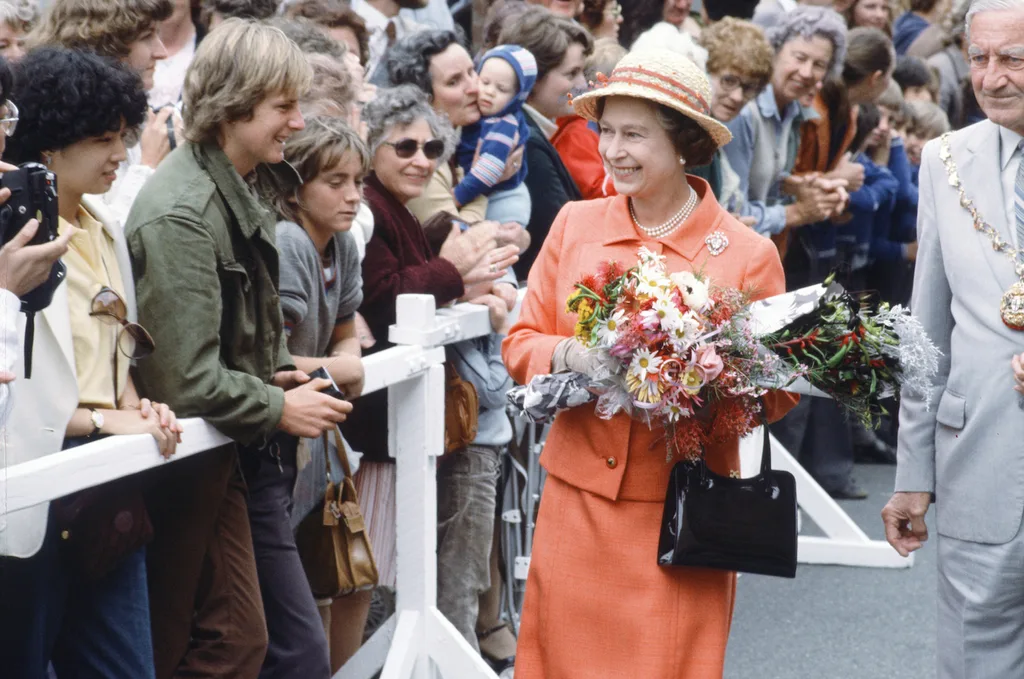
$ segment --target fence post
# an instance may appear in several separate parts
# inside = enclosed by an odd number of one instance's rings
[[[437,493],[436,482],[436,460],[443,452],[445,387],[444,368],[439,362],[426,367],[417,363],[409,366],[411,378],[389,387],[388,398],[389,453],[396,459],[397,561],[397,609],[395,619],[389,622],[382,637],[389,637],[391,644],[380,679],[433,679],[439,670],[445,679],[498,679],[480,656],[436,608]],[[402,338],[433,330],[437,327],[434,299],[428,295],[402,295],[397,299],[393,342],[402,343]],[[366,667],[360,662],[350,676],[362,676]],[[347,676],[346,666],[338,676]]]

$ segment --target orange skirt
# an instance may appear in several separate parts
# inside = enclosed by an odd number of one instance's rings
[[[735,573],[691,568],[662,568],[656,564],[658,538],[663,506],[660,502],[611,501],[580,490],[550,475],[544,488],[528,579],[515,668],[516,679],[721,679],[735,596]]]

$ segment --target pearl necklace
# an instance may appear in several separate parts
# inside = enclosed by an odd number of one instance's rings
[[[692,189],[690,189],[689,197],[679,211],[668,220],[660,225],[653,227],[647,227],[640,223],[636,216],[633,205],[632,199],[629,200],[629,209],[631,217],[637,227],[642,231],[650,238],[658,239],[668,235],[674,231],[683,223],[687,220],[697,206],[697,201],[696,192]]]

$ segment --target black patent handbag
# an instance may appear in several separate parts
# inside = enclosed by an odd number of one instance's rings
[[[658,550],[658,563],[662,566],[687,566],[794,578],[796,573],[797,553],[797,506],[795,480],[791,473],[771,469],[771,448],[766,424],[759,476],[743,479],[719,476],[708,469],[703,456],[697,460],[680,462],[673,467],[666,496]]]

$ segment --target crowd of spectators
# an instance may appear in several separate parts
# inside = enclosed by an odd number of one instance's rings
[[[0,669],[10,677],[296,677],[326,679],[356,653],[364,639],[374,592],[365,589],[326,601],[312,596],[293,532],[308,513],[322,510],[321,459],[349,456],[383,590],[395,584],[395,467],[388,454],[387,394],[362,394],[362,357],[386,348],[399,294],[431,294],[439,306],[464,300],[487,306],[494,334],[448,347],[449,379],[471,384],[480,406],[474,435],[444,457],[438,472],[438,607],[499,673],[514,668],[516,637],[499,614],[502,570],[496,537],[497,487],[512,433],[504,402],[512,381],[500,358],[509,315],[557,216],[568,203],[616,195],[595,124],[573,114],[570,98],[600,84],[626,54],[668,49],[689,59],[710,78],[710,116],[730,129],[732,141],[719,150],[702,133],[676,129],[719,204],[781,252],[789,290],[823,281],[835,271],[846,286],[907,304],[916,254],[917,170],[925,142],[982,119],[969,83],[962,0],[706,1],[697,9],[687,0],[473,0],[454,16],[442,0],[48,0],[0,0],[0,149],[4,166],[39,162],[57,177],[60,237],[32,246],[33,220],[0,250],[4,352],[0,373],[0,409],[8,419],[3,467],[122,433],[151,433],[166,457],[173,457],[184,417],[203,417],[235,443],[148,474],[0,518]],[[856,458],[895,463],[892,431],[870,432],[847,422],[832,401],[807,398],[773,429],[824,488],[836,498],[864,498],[850,471]],[[82,551],[75,523],[98,507],[117,507],[135,522],[114,557]],[[25,380],[19,298],[43,283],[60,257],[68,271],[49,308],[36,319],[34,375]],[[346,398],[322,394],[329,381],[308,376],[322,367]]]

